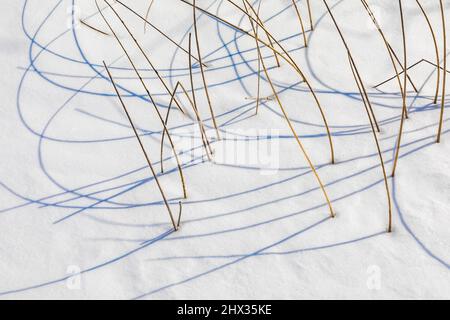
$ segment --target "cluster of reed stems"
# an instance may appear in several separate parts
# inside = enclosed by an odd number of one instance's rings
[[[194,81],[192,66],[192,54],[191,56],[192,48],[192,35],[193,34],[189,33],[188,41],[189,63],[189,72],[190,82],[192,97],[192,105],[196,118],[199,128],[203,144],[208,160],[211,160],[211,155],[213,154],[207,134],[197,106]]]
[[[167,134],[174,156],[176,160],[178,169],[180,176],[183,194],[183,197],[186,198],[187,194],[184,176],[181,164],[179,160],[178,154],[170,134],[165,124],[165,122],[154,100],[151,95],[149,90],[146,84],[137,68],[130,55],[128,51],[124,46],[122,42],[118,37],[111,25],[102,12],[99,12],[116,40],[126,56],[144,89],[163,127],[163,131]],[[135,43],[141,48],[137,41],[127,26],[118,13],[110,4],[107,0],[104,0],[110,7],[116,16],[121,22],[125,29],[129,32],[130,36],[134,39]],[[97,8],[99,3],[96,0]]]
[[[107,0],[103,0],[111,10],[133,40],[135,44],[170,96],[170,101],[168,111],[164,119],[151,94],[149,89],[132,58],[109,21],[105,16],[97,1],[95,1],[99,13],[130,63],[134,72],[139,80],[163,128],[161,142],[161,172],[164,173],[163,160],[163,148],[165,135],[168,139],[174,156],[176,160],[182,188],[183,197],[187,199],[187,191],[182,166],[174,143],[167,125],[171,108],[174,102],[181,113],[186,114],[176,96],[177,88],[182,88],[183,92],[187,97],[196,115],[201,128],[202,136],[206,136],[203,123],[199,116],[195,101],[195,92],[192,86],[193,98],[191,99],[188,93],[180,81],[179,81],[172,92],[163,79],[145,51],[120,15]],[[168,212],[169,217],[175,231],[179,229],[181,221],[182,201],[179,202],[179,209],[178,220],[175,221],[172,211],[164,191],[140,137],[133,122],[132,118],[120,93],[110,71],[105,62],[103,62],[106,71],[107,71],[110,81],[127,117],[146,160],[149,168],[160,192]],[[189,55],[189,67],[192,85],[192,57],[196,60],[202,68],[203,66],[201,59],[193,57],[191,51],[191,37],[189,34],[189,52],[180,46],[172,39],[146,19],[141,17],[147,23]],[[139,16],[136,11],[119,1],[115,1]],[[208,145],[208,158],[210,159],[209,153],[212,153],[209,143],[206,137],[206,142]],[[88,26],[104,35],[110,35],[94,28],[89,25]],[[197,45],[199,54],[200,50],[197,37]],[[207,88],[206,81],[204,78],[205,89]]]
[[[392,47],[387,41],[366,0],[361,0],[361,1],[376,25],[378,30],[381,34],[391,56],[391,60],[394,66],[396,73],[396,75],[374,86],[376,88],[388,82],[397,77],[400,86],[400,75],[407,72],[410,69],[423,62],[426,62],[436,67],[436,86],[433,103],[437,104],[439,96],[439,91],[441,87],[441,73],[443,78],[442,85],[440,115],[439,120],[437,138],[436,142],[440,144],[442,131],[445,107],[445,103],[447,71],[447,49],[446,26],[446,22],[445,9],[443,1],[439,0],[441,19],[443,38],[443,49],[444,53],[443,62],[444,66],[441,68],[440,56],[438,42],[435,32],[430,19],[425,9],[420,1],[416,0],[416,3],[421,12],[424,17],[432,38],[435,52],[436,63],[432,63],[426,59],[422,59],[410,66],[404,65],[402,71],[398,72],[394,62],[392,56],[401,64]],[[402,115],[400,127],[400,134],[397,141],[396,148],[396,154],[394,160],[394,165],[392,175],[395,175],[397,165],[401,139],[401,132],[404,118],[408,118],[408,114],[407,109],[402,108]],[[418,91],[407,73],[406,76],[417,94]],[[404,37],[404,25],[402,20],[402,34]],[[403,91],[407,90],[401,87],[402,97],[403,99],[404,95]],[[403,13],[401,13],[401,17],[403,20]]]
[[[391,198],[388,180],[385,166],[380,145],[377,136],[376,129],[379,131],[373,111],[371,107],[370,100],[361,77],[349,47],[341,30],[326,0],[323,1],[330,16],[346,49],[351,70],[355,81],[361,96],[371,127],[378,154],[380,160],[386,192],[387,197],[388,209],[388,232],[392,232],[392,209]]]
[[[276,50],[272,50],[273,55],[275,59],[278,68],[279,66],[280,68],[281,64],[279,58],[279,54]],[[259,24],[264,25],[264,21],[259,17],[259,12],[261,8],[262,1],[259,2],[259,7],[258,12],[256,15],[256,19],[257,19],[259,23],[258,25],[259,27]],[[273,47],[274,45],[271,36],[268,32],[267,29],[265,32],[267,40],[268,41],[269,41],[270,46]],[[245,2],[242,3],[245,5]],[[245,1],[247,0],[243,0]],[[247,13],[248,15],[248,12]]]
[[[375,26],[381,37],[388,53],[391,62],[395,73],[395,77],[397,80],[400,90],[400,91],[403,95],[403,86],[401,82],[400,76],[394,57],[395,52],[393,51],[391,46],[387,40],[382,29],[369,5],[366,0],[360,0],[363,5],[365,9]]]
[[[404,60],[401,73],[399,72],[394,59],[401,64],[391,45],[387,40],[379,24],[366,0],[360,0],[375,25],[383,40],[390,57],[395,72],[395,76],[388,79],[375,86],[376,88],[396,78],[399,85],[403,103],[398,137],[396,143],[394,159],[392,172],[392,176],[395,176],[399,158],[404,124],[404,120],[408,118],[408,113],[406,104],[407,94],[406,83],[408,79],[417,94],[418,91],[408,74],[408,70],[422,62],[426,62],[436,67],[436,86],[433,103],[436,104],[438,101],[442,68],[443,72],[443,78],[442,91],[441,108],[437,138],[437,143],[441,141],[441,136],[445,106],[446,83],[447,71],[446,67],[447,63],[446,50],[447,52],[446,33],[446,24],[444,4],[440,0],[440,9],[442,21],[443,33],[444,59],[444,67],[440,67],[440,57],[437,38],[430,19],[426,11],[420,1],[416,0],[417,5],[424,17],[432,38],[435,51],[436,64],[424,59],[422,59],[408,67],[407,62],[407,57],[404,15],[401,0],[399,0],[399,7],[404,53]],[[403,74],[403,86],[400,79],[400,74]]]
[[[110,81],[112,84],[117,96],[124,111],[127,117],[144,156],[151,171],[153,177],[156,183],[162,197],[172,224],[175,231],[177,231],[179,228],[181,216],[181,201],[179,204],[180,208],[177,222],[175,222],[170,205],[164,192],[160,182],[147,153],[138,133],[131,117],[123,100],[115,82],[111,73],[108,67],[104,61],[103,62],[104,67],[108,74]]]
[[[327,134],[331,157],[331,163],[335,163],[335,157],[332,136],[324,111],[315,92],[307,78],[289,52],[269,30],[261,16],[261,0],[256,8],[247,0],[242,0],[242,7],[232,0],[225,1],[246,15],[252,29],[248,31],[224,19],[197,6],[196,0],[191,3],[185,0],[180,1],[192,6],[193,30],[195,41],[196,56],[193,55],[192,44],[192,33],[188,37],[188,48],[185,49],[159,28],[149,21],[149,16],[154,0],[150,0],[145,17],[119,0],[114,1],[144,21],[144,34],[148,25],[185,53],[188,57],[190,87],[188,91],[181,81],[177,81],[175,87],[171,90],[150,59],[149,55],[143,48],[121,16],[107,0],[104,1],[127,32],[170,97],[166,115],[163,117],[153,98],[147,85],[127,50],[109,21],[102,12],[105,8],[101,9],[97,0],[96,5],[99,12],[109,29],[110,33],[101,30],[81,20],[83,25],[103,35],[112,35],[127,58],[142,86],[162,126],[160,146],[160,155],[161,173],[164,173],[163,157],[165,137],[168,139],[173,155],[176,160],[184,198],[188,197],[182,165],[168,127],[168,123],[173,105],[183,114],[188,116],[177,96],[178,90],[186,97],[198,125],[203,147],[209,161],[214,154],[197,104],[196,89],[194,82],[193,59],[199,66],[203,89],[217,137],[220,141],[220,133],[213,107],[205,72],[206,65],[202,60],[200,35],[197,23],[197,11],[228,25],[234,29],[254,39],[257,57],[258,69],[256,101],[256,114],[258,114],[261,98],[261,73],[264,73],[271,90],[273,99],[278,105],[288,126],[309,166],[326,200],[331,217],[335,217],[332,204],[319,175],[291,121],[272,80],[262,52],[263,48],[270,49],[278,67],[281,66],[280,59],[287,63],[301,78],[306,85],[321,115]],[[436,59],[436,64],[424,59],[408,67],[408,58],[404,11],[402,0],[398,0],[403,46],[403,61],[400,60],[384,33],[367,0],[360,0],[366,12],[371,19],[381,37],[394,71],[394,76],[374,87],[377,87],[396,78],[402,98],[402,110],[393,163],[392,176],[395,176],[401,147],[404,124],[408,117],[407,102],[407,91],[408,81],[417,94],[417,89],[407,71],[422,62],[426,62],[436,67],[437,72],[436,89],[434,96],[434,105],[438,102],[440,88],[441,90],[441,103],[437,143],[441,141],[445,104],[447,69],[447,51],[445,10],[443,1],[439,0],[443,35],[443,67],[441,67],[438,41],[429,16],[419,0],[416,3],[425,19],[433,40]],[[346,50],[351,72],[368,118],[380,161],[387,198],[388,212],[388,232],[392,232],[392,205],[387,173],[377,133],[380,132],[380,127],[370,101],[366,87],[351,51],[335,17],[326,0],[322,0]],[[103,62],[115,92],[128,119],[162,197],[174,229],[179,230],[183,206],[180,200],[178,218],[175,222],[171,208],[156,173],[108,66]],[[296,0],[291,1],[298,19],[305,49],[308,44],[303,18]],[[311,2],[306,0],[310,29],[314,30]],[[261,38],[261,33],[265,34],[265,39]]]
[[[317,172],[317,171],[299,137],[289,117],[285,108],[282,103],[269,74],[264,59],[261,59],[261,63],[265,74],[274,96],[287,123],[298,145],[313,173],[322,191],[327,203],[330,212],[330,216],[334,219],[335,215],[331,202],[323,184],[320,177]],[[244,9],[249,19],[255,38],[257,38],[257,31],[255,27],[254,20],[249,12],[248,8],[252,9],[251,4],[246,0],[244,0],[243,3]],[[258,56],[261,57],[261,50],[259,42],[257,40],[257,46]],[[253,10],[252,10],[255,15],[259,13]],[[260,19],[256,19],[257,21]]]
[[[164,32],[159,28],[152,23],[147,19],[141,15],[135,10],[130,7],[119,0],[116,0],[116,2],[126,9],[132,13],[140,19],[146,24],[151,27],[174,45],[179,49],[188,55],[188,51],[180,45]],[[196,61],[199,62],[199,60],[196,56],[192,58]]]
[[[226,0],[232,5],[247,16],[248,18],[252,20],[254,24],[259,26],[270,38],[277,47],[277,49],[269,43],[251,33],[216,15],[208,11],[193,5],[193,4],[185,0],[180,0],[184,3],[194,7],[201,12],[209,16],[230,26],[237,31],[241,32],[241,33],[253,38],[261,44],[270,49],[274,52],[292,67],[295,72],[298,73],[302,80],[307,86],[319,110],[326,129],[328,139],[330,148],[331,159],[331,163],[335,163],[334,149],[331,132],[324,112],[317,96],[314,90],[305,75],[286,49],[279,42],[265,27],[260,21],[259,19],[249,15],[245,10],[231,0]],[[250,4],[247,0],[245,0],[251,11],[256,15],[255,9]]]

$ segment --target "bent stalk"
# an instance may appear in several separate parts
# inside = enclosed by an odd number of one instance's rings
[[[111,32],[114,36],[120,46],[122,50],[125,54],[144,89],[150,100],[157,114],[160,121],[163,126],[163,129],[167,134],[174,156],[176,160],[182,186],[184,199],[187,195],[185,181],[183,172],[174,143],[166,126],[160,112],[153,99],[146,84],[145,83],[141,75],[137,69],[131,57],[120,40],[112,27],[101,11],[100,13]],[[96,4],[99,9],[98,4],[96,0]],[[108,5],[110,4],[106,1],[105,1]]]
[[[203,66],[201,55],[200,44],[197,25],[196,9],[196,0],[193,0],[193,16],[194,32],[199,63],[204,89],[208,104],[213,123],[214,127],[215,127],[217,139],[220,140],[220,135],[213,108],[212,107],[211,99],[210,97]]]
[[[387,196],[388,206],[388,232],[392,232],[392,208],[390,192],[387,175],[383,157],[380,145],[377,136],[375,129],[374,123],[371,117],[367,102],[365,96],[362,91],[362,87],[357,76],[355,67],[352,61],[348,55],[348,57],[353,76],[358,89],[365,108],[366,113],[368,117],[374,139],[376,145],[379,158],[382,169],[383,177]]]
[[[155,171],[145,149],[129,113],[123,100],[120,94],[113,78],[104,60],[103,63],[118,98],[129,121],[134,133],[143,153],[145,158],[154,178],[163,199],[164,203],[166,207],[171,221],[175,231],[179,230],[176,224],[169,204],[163,190]]]
[[[393,178],[395,176],[399,155],[401,147],[402,134],[403,134],[404,121],[406,117],[407,110],[406,101],[406,90],[403,90],[402,97],[403,103],[402,112],[398,137],[397,141],[393,167],[392,174]],[[401,21],[402,31],[403,46],[404,58],[404,81],[403,85],[406,89],[407,81],[407,50],[404,19],[402,4],[401,0],[399,0],[399,5]]]
[[[434,100],[434,104],[436,104],[438,99],[439,94],[440,82],[440,58],[436,35],[433,28],[430,20],[425,10],[419,1],[420,0],[416,0],[416,2],[425,18],[431,34],[432,36],[435,49],[436,60],[437,72],[436,91]]]
[[[265,64],[264,60],[262,60],[262,64],[264,72],[266,76],[275,98],[279,106],[290,129],[295,138],[298,145],[300,149],[308,163],[312,171],[315,176],[325,198],[328,205],[331,217],[334,218],[335,214],[327,193],[323,184],[316,170],[314,165],[311,160],[294,128],[284,107],[283,106],[271,79]],[[252,20],[250,18],[250,22],[252,26],[254,33],[256,32],[255,27]],[[256,50],[260,51],[259,43]],[[247,8],[245,5],[245,9],[247,12]]]
[[[443,82],[441,102],[441,108],[439,124],[437,139],[437,143],[440,143],[443,124],[444,111],[445,107],[446,92],[447,66],[447,50],[446,27],[446,21],[444,5],[442,0],[440,0],[440,7],[442,23],[443,31],[443,36],[444,58],[444,67]]]

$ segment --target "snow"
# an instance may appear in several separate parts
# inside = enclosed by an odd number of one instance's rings
[[[263,48],[266,63],[281,100],[327,190],[337,216],[332,219],[322,193],[275,100],[261,102],[259,113],[255,116],[258,65],[255,40],[198,12],[199,37],[209,91],[223,141],[214,141],[215,133],[197,64],[194,69],[197,103],[215,152],[213,161],[207,162],[192,109],[185,116],[173,108],[168,125],[182,159],[188,198],[182,199],[180,179],[167,138],[164,153],[165,173],[158,176],[174,213],[178,215],[178,200],[183,202],[181,230],[174,232],[159,191],[101,62],[108,64],[156,170],[160,173],[159,152],[162,127],[151,104],[114,37],[103,35],[78,23],[80,18],[101,31],[109,32],[92,0],[60,0],[3,2],[0,36],[1,50],[0,159],[0,299],[305,299],[376,299],[450,299],[450,161],[449,122],[446,108],[442,142],[435,144],[441,104],[433,104],[437,69],[424,61],[409,72],[420,93],[408,88],[409,117],[406,121],[396,176],[388,179],[393,209],[393,233],[387,233],[388,209],[382,173],[370,125],[348,63],[347,54],[322,1],[311,1],[315,30],[307,30],[308,48],[304,49],[300,27],[291,1],[262,1],[261,15],[269,31],[281,42],[305,74],[317,94],[329,122],[335,148],[336,164],[332,165],[327,136],[319,110],[305,84],[284,60],[278,69],[269,49]],[[375,89],[375,85],[394,75],[387,51],[360,1],[329,1],[330,6],[353,53],[382,131],[378,134],[388,175],[392,168],[402,109],[402,98],[395,80]],[[172,90],[179,80],[189,90],[188,56],[152,29],[144,30],[144,22],[118,4],[114,5]],[[193,32],[192,8],[178,0],[155,1],[148,19],[183,47],[188,48],[188,32]],[[415,1],[403,1],[406,27],[409,65],[423,59],[435,62],[435,51],[430,33]],[[109,9],[103,12],[131,54],[163,116],[171,99],[121,24]],[[398,1],[368,1],[401,61],[403,51]],[[248,18],[224,0],[198,0],[196,4],[246,30],[252,30]],[[433,24],[443,59],[441,17],[437,1],[421,0]],[[144,16],[149,1],[122,1]],[[261,75],[261,97],[273,95],[265,76]],[[298,2],[305,24],[309,25],[305,0]],[[179,99],[188,111],[188,100],[180,94]],[[445,1],[446,14],[450,17],[450,2]]]

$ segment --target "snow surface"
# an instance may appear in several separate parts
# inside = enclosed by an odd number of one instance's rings
[[[161,125],[142,88],[116,41],[78,23],[79,17],[102,31],[108,31],[92,0],[71,0],[2,1],[0,37],[1,100],[0,109],[0,298],[115,299],[193,299],[408,298],[450,298],[450,143],[448,114],[446,109],[442,143],[435,144],[440,109],[433,102],[437,70],[423,62],[409,72],[420,93],[408,89],[409,118],[406,123],[396,178],[389,178],[393,208],[393,233],[387,233],[388,210],[381,168],[367,117],[348,64],[347,55],[322,1],[311,0],[316,30],[307,32],[309,47],[305,50],[297,17],[290,0],[264,0],[260,12],[268,28],[287,49],[304,72],[319,97],[332,131],[337,163],[331,164],[325,127],[306,85],[284,60],[278,70],[268,48],[262,48],[271,74],[286,110],[326,186],[338,217],[331,219],[321,191],[282,116],[275,99],[262,102],[258,116],[254,115],[257,80],[257,58],[254,40],[205,15],[198,14],[199,36],[211,98],[223,140],[212,144],[217,153],[215,163],[202,161],[202,146],[192,112],[186,117],[174,109],[168,123],[176,144],[186,152],[182,159],[189,198],[183,201],[182,228],[174,232],[155,183],[101,62],[108,63],[158,173]],[[355,57],[382,130],[379,136],[388,174],[391,172],[403,101],[395,80],[375,90],[374,85],[394,75],[386,49],[359,1],[328,1]],[[172,89],[179,80],[189,89],[188,59],[186,54],[149,27],[144,34],[144,23],[119,5],[114,4]],[[177,0],[155,1],[149,19],[187,49],[189,32],[193,32],[191,7]],[[423,59],[435,61],[433,40],[415,1],[403,1],[408,45],[408,65]],[[126,32],[110,10],[103,11],[131,53],[162,113],[166,113],[169,97]],[[397,0],[369,0],[393,48],[402,60],[403,49]],[[167,140],[164,153],[166,171],[159,177],[176,215],[181,194],[180,180]],[[247,30],[252,29],[245,16],[223,0],[197,0],[197,4]],[[197,64],[194,69],[198,105],[212,141],[214,131]],[[270,153],[260,161],[227,159],[256,146],[260,141],[270,144]],[[442,57],[442,34],[438,1],[422,0],[437,34]],[[124,1],[144,16],[149,1]],[[260,94],[265,97],[273,94],[263,74]],[[305,24],[309,26],[305,1],[298,2]],[[447,14],[450,18],[450,1],[445,1]],[[189,107],[184,97],[178,95],[184,106]]]

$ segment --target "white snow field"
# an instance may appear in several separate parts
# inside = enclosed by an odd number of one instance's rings
[[[184,200],[178,167],[167,137],[164,142],[164,173],[161,169],[160,146],[163,126],[132,66],[97,9],[95,0],[8,0],[1,3],[0,53],[1,87],[0,118],[0,299],[450,299],[450,112],[444,111],[441,143],[436,143],[441,107],[443,71],[440,75],[439,100],[434,104],[437,79],[436,54],[430,30],[416,1],[402,1],[406,36],[409,75],[418,92],[408,83],[406,100],[409,119],[405,119],[396,175],[391,178],[404,101],[396,78],[376,88],[377,84],[396,75],[384,42],[360,0],[327,1],[349,47],[364,84],[381,132],[377,134],[384,161],[392,207],[392,233],[387,232],[389,220],[388,199],[376,145],[364,104],[353,77],[346,50],[322,0],[310,0],[314,28],[311,32],[306,0],[297,1],[309,45],[306,49],[296,10],[290,0],[262,0],[259,15],[263,24],[300,68],[320,102],[331,133],[336,163],[332,164],[326,127],[311,91],[283,54],[279,69],[270,47],[261,43],[260,48],[273,86],[331,201],[336,217],[332,219],[322,190],[285,119],[264,72],[258,73],[258,55],[255,39],[242,31],[253,33],[248,17],[227,0],[197,0],[197,6],[231,23],[239,29],[197,10],[198,35],[211,104],[221,138],[216,140],[216,132],[203,85],[199,63],[191,61],[197,108],[214,153],[209,162],[193,109],[180,89],[177,98],[185,113],[172,106],[167,126],[181,163],[188,197]],[[180,0],[155,0],[147,19],[176,43],[171,42],[126,8],[124,3],[145,18],[150,0],[109,1],[134,35],[171,91],[180,81],[191,96],[188,48],[192,32],[192,57],[197,58],[192,6]],[[98,0],[101,11],[130,55],[162,116],[166,116],[171,97],[118,18],[103,0]],[[367,0],[398,60],[403,64],[403,40],[398,0]],[[102,62],[106,62],[152,163],[176,221],[182,201],[181,227],[175,233],[162,197]],[[445,54],[439,0],[420,0],[434,28],[442,67]],[[260,79],[260,104],[256,115],[258,74]],[[450,17],[450,1],[443,1],[446,16]],[[259,27],[260,41],[268,41],[264,30]],[[250,0],[256,11],[260,1]]]

